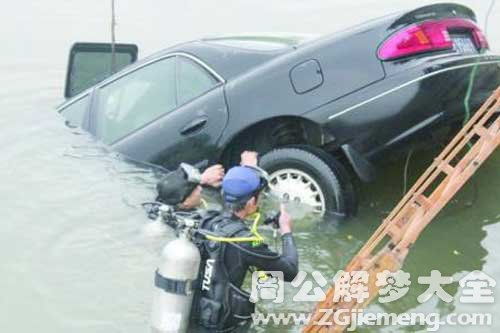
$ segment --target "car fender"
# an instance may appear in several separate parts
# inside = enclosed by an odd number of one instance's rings
[[[360,153],[352,146],[348,144],[343,144],[341,148],[351,165],[356,174],[362,181],[366,182],[370,182],[374,180],[376,176],[376,169],[373,164]]]

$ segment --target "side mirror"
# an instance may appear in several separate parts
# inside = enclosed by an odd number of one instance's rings
[[[122,69],[137,60],[138,53],[138,49],[137,45],[131,44],[115,44],[115,51],[113,57],[112,50],[112,45],[108,43],[84,43],[78,42],[73,45],[70,51],[69,59],[66,76],[65,92],[64,96],[68,98],[72,97],[89,88]]]

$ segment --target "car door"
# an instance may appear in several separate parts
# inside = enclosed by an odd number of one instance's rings
[[[195,163],[210,158],[214,155],[217,140],[220,136],[227,122],[227,109],[224,96],[223,80],[207,66],[199,60],[189,55],[181,54],[174,54],[162,58],[139,68],[110,83],[98,88],[95,105],[94,130],[98,138],[110,145],[113,149],[139,161],[146,161],[160,164],[172,169],[181,162]]]

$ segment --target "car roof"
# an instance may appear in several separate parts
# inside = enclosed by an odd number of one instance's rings
[[[276,34],[270,35],[248,35],[243,35],[206,38],[188,42],[171,47],[160,52],[160,56],[175,52],[186,53],[196,57],[205,63],[226,80],[229,80],[248,70],[261,64],[273,58],[286,53],[292,51],[301,44],[316,37],[315,35],[280,35]]]
[[[202,41],[224,46],[249,50],[260,51],[273,51],[297,46],[310,39],[316,37],[315,35],[295,34],[280,34],[275,33],[271,34],[246,34],[227,36],[220,36],[201,39]]]

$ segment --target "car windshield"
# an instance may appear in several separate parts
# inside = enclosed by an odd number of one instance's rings
[[[237,36],[216,38],[204,39],[208,42],[230,47],[242,48],[246,49],[262,51],[269,51],[282,49],[284,48],[296,46],[304,42],[317,37],[313,35],[296,35],[292,36]]]

